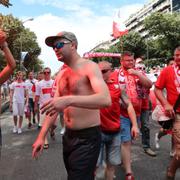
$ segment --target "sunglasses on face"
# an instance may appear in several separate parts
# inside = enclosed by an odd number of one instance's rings
[[[60,49],[64,47],[65,44],[70,44],[72,42],[58,42],[54,45],[53,46],[52,48],[54,49],[57,48],[55,49]]]
[[[44,74],[50,74],[50,72],[45,71]]]
[[[143,67],[140,67],[137,69],[141,70],[145,70],[147,68]]]
[[[111,70],[112,69],[103,69],[105,70],[101,70],[102,74],[104,74]]]

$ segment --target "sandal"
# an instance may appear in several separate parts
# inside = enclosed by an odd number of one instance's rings
[[[49,148],[49,144],[44,144],[43,148],[46,149],[48,149]]]

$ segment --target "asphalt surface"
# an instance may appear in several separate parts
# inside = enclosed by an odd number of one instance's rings
[[[32,150],[32,145],[36,138],[38,133],[37,127],[35,125],[31,130],[27,129],[27,120],[24,119],[23,128],[23,133],[19,135],[12,133],[13,124],[12,115],[10,112],[6,111],[0,117],[2,129],[3,144],[1,153],[0,168],[0,180],[67,180],[66,171],[64,167],[62,155],[62,138],[60,134],[60,126],[56,130],[56,141],[50,140],[50,147],[48,150],[44,150],[41,156],[37,160],[33,160],[31,156]],[[133,142],[132,151],[132,166],[135,177],[136,180],[165,180],[166,169],[170,160],[169,152],[171,147],[170,142],[170,135],[162,138],[161,143],[160,141],[161,147],[157,152],[157,157],[151,157],[145,154],[141,146],[140,137],[139,140]],[[150,128],[151,126],[151,139],[152,149],[154,149],[154,135],[158,130],[160,126],[155,122],[151,120]],[[116,176],[115,180],[123,180],[124,178],[123,168],[119,166],[116,170]],[[180,180],[180,170],[178,170],[176,176],[176,180]]]

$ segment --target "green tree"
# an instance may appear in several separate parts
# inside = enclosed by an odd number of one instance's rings
[[[14,43],[17,48],[17,50],[19,50],[19,56],[20,55],[21,50],[23,52],[28,52],[28,56],[24,61],[22,64],[29,70],[27,71],[32,71],[34,66],[38,63],[37,58],[39,55],[41,51],[40,47],[39,47],[37,42],[37,38],[34,32],[32,32],[28,29],[22,29],[24,30],[20,33],[20,37],[16,39],[16,41]],[[22,58],[20,56],[18,58],[18,59]]]
[[[180,45],[180,13],[164,13],[156,12],[158,13],[154,13],[146,18],[144,21],[144,26],[146,30],[148,33],[150,39],[154,39],[153,44],[152,42],[152,47],[157,49],[154,58],[156,57],[164,59],[165,58],[167,58],[173,55],[173,52],[175,48],[179,45]]]
[[[119,38],[119,42],[115,45],[118,50],[122,53],[124,51],[129,51],[133,53],[134,53],[136,59],[136,57],[139,57],[144,56],[146,52],[146,46],[145,41],[138,32],[137,32],[132,31],[127,34]]]
[[[13,55],[17,62],[17,67],[18,69],[21,56],[21,51],[23,51],[28,52],[29,56],[28,54],[27,62],[22,63],[26,66],[26,68],[29,70],[33,70],[33,66],[34,68],[38,63],[37,67],[42,65],[42,62],[38,61],[38,57],[41,51],[40,47],[38,46],[37,39],[36,35],[28,29],[26,29],[23,25],[23,24],[18,18],[14,18],[12,15],[8,15],[4,16],[5,15],[0,14],[0,27],[6,32],[7,36],[7,41],[10,49]],[[2,55],[0,55],[0,64],[2,64],[2,66],[0,66],[1,70],[3,68],[5,64],[4,59]]]
[[[118,53],[122,53],[124,51],[130,51],[135,54],[135,58],[138,57],[144,56],[146,51],[146,46],[145,41],[138,32],[129,32],[128,34],[123,36],[119,38],[119,40],[116,44],[111,46],[107,49],[99,49],[95,51],[98,52],[105,52]],[[112,63],[113,67],[119,67],[119,58],[107,57],[102,57],[100,58],[93,58],[93,61],[97,62],[100,61],[105,60]]]

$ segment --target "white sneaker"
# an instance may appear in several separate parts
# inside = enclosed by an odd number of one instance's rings
[[[22,129],[20,128],[18,128],[18,134],[21,134],[22,133]]]
[[[155,145],[156,149],[159,149],[160,147],[158,135],[158,133],[156,133],[155,136]]]
[[[97,168],[96,171],[96,179],[104,179],[105,177],[105,167],[101,166]]]
[[[60,132],[61,135],[64,135],[65,132],[65,128],[63,127]]]
[[[15,125],[13,128],[13,133],[17,133],[17,127]]]

